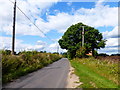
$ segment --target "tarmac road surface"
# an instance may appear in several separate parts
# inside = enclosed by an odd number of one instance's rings
[[[29,74],[18,79],[10,83],[7,83],[9,84],[3,86],[3,88],[65,88],[67,84],[67,80],[69,69],[69,62],[67,58],[63,58],[51,64],[46,67],[43,68],[39,70]]]

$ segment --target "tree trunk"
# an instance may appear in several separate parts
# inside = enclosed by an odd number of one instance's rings
[[[94,48],[92,48],[92,55],[94,58]]]

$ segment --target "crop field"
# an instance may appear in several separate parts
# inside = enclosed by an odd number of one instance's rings
[[[75,72],[80,78],[80,82],[84,83],[78,87],[83,88],[118,88],[120,86],[119,79],[119,56],[108,56],[106,57],[102,57],[92,58],[94,57],[88,58],[81,58],[83,59],[76,58],[70,61],[72,66],[75,68]]]

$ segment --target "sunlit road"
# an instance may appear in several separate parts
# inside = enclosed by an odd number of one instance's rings
[[[65,88],[67,83],[67,77],[69,70],[69,63],[68,59],[64,58],[60,59],[62,60],[57,61],[50,65],[49,65],[46,67],[35,72],[31,73],[16,80],[15,81],[4,86],[2,87],[7,88]]]

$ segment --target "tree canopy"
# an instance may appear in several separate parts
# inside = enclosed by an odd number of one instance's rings
[[[60,40],[58,41],[60,46],[61,46],[62,49],[64,49],[68,50],[68,54],[70,57],[71,58],[75,57],[76,53],[77,50],[81,48],[82,48],[82,26],[84,26],[84,46],[86,49],[85,53],[90,53],[88,52],[92,51],[94,57],[94,49],[98,49],[106,47],[105,46],[105,44],[106,40],[103,40],[103,38],[102,33],[101,33],[96,29],[93,27],[86,25],[82,24],[84,23],[79,23],[74,25],[73,25],[69,27]]]

